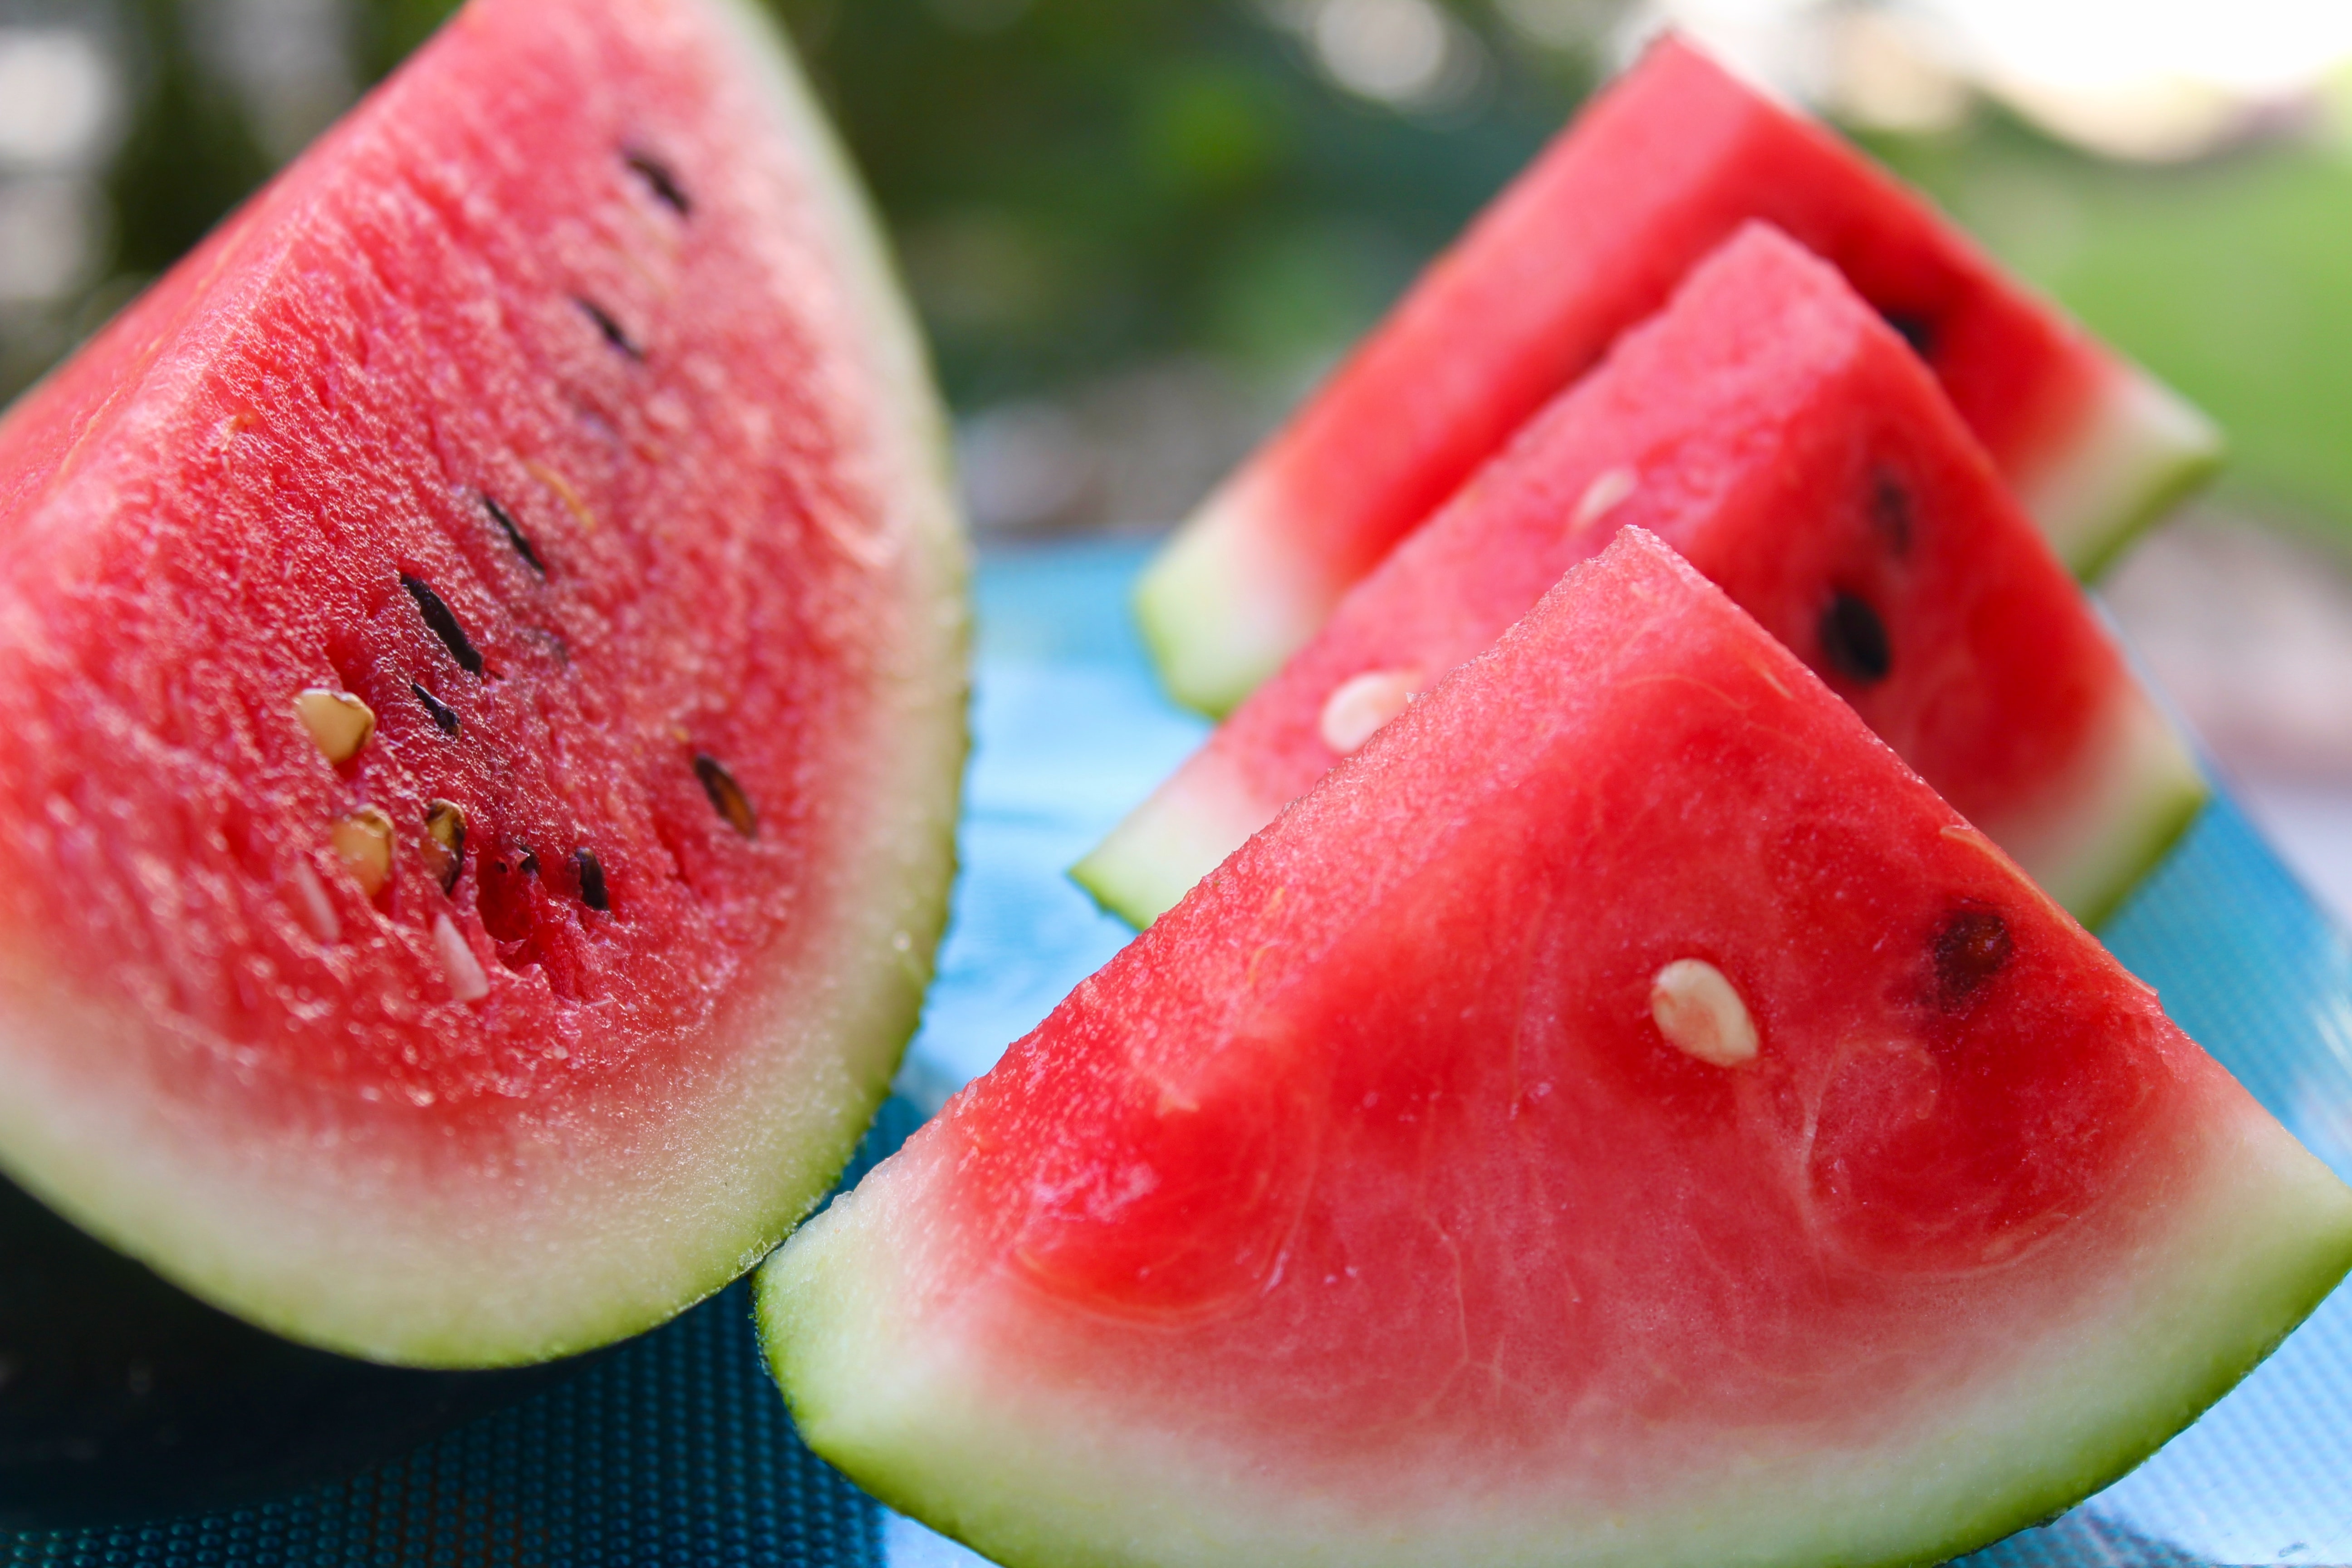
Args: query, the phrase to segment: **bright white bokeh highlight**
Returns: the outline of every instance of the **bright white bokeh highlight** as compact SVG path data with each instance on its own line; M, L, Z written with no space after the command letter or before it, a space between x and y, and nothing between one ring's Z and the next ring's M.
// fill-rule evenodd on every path
M112 62L94 38L71 28L0 27L0 164L47 169L85 166L106 153L119 107L119 82Z
M2193 156L2285 117L2352 66L2352 4L2345 0L1889 0L1861 5L1832 0L1643 0L1620 39L1628 46L1668 25L1685 29L1735 65L1791 94L1870 123L1928 130L1963 111L1970 89L1996 97L2053 133L2112 156L2160 161Z

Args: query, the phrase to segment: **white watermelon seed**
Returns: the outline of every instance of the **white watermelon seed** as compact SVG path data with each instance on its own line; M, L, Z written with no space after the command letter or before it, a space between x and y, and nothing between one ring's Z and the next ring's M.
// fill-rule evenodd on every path
M1632 495L1637 485L1636 474L1629 468L1616 467L1602 471L1591 481L1572 514L1570 526L1571 533L1580 533L1591 526Z
M1720 1067L1735 1067L1756 1058L1759 1045L1752 1018L1740 995L1718 968L1700 959L1681 959L1664 965L1654 979L1650 998L1652 1016L1668 1042L1696 1058Z
M1319 736L1330 750L1342 756L1351 754L1408 706L1421 679L1420 671L1409 669L1364 671L1342 682L1332 690L1321 710L1318 722Z
M332 764L341 764L354 756L367 745L374 733L376 720L372 709L357 696L328 688L315 687L301 690L295 701L296 712L322 754Z
M331 944L340 940L340 921L325 889L315 871L305 858L298 858L293 864L289 878L297 896L299 910L310 931L321 943Z
M394 826L389 816L379 807L365 806L339 819L331 831L331 845L342 864L367 896L373 898L391 879Z
M432 930L434 944L454 998L460 1003L472 1004L488 996L490 985L480 963L446 912L436 914Z

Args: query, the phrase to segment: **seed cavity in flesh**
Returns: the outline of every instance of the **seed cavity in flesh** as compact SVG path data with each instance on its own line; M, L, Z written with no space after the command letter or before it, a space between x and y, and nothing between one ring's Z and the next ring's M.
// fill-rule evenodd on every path
M1736 988L1717 966L1699 959L1680 959L1664 965L1654 979L1650 996L1651 1015L1666 1041L1693 1058L1718 1067L1733 1068L1756 1058L1759 1042L1750 1014Z
M589 317L610 345L633 361L643 361L644 353L612 315L594 302L583 297L575 297L575 303Z
M369 743L377 723L373 710L361 699L350 693L315 686L299 692L295 702L297 713L322 755L331 763L339 765L357 755Z
M1825 658L1835 671L1860 684L1874 684L1885 679L1891 670L1891 646L1886 629L1876 611L1860 596L1842 590L1834 595L1820 620L1818 634Z
M625 153L624 159L627 167L641 178L656 197L682 216L689 216L692 204L668 167L643 151L632 149Z
M2005 967L2014 952L2014 943L2004 919L1993 910L1966 906L1950 913L1939 927L1932 942L1932 952L1941 1000L1948 1009L1961 1006Z
M391 877L394 826L391 817L378 806L364 806L337 820L330 833L331 847L366 896L373 898L388 882Z
M504 533L511 547L536 574L542 577L548 574L546 564L530 541L512 516L493 498L484 492L480 498L485 510Z
M1910 497L1905 487L1890 474L1881 471L1874 477L1870 510L1873 526L1893 554L1899 558L1908 554L1912 539L1912 508Z
M445 892L451 891L462 872L467 832L467 813L457 803L436 797L428 803L425 821L424 860L429 873L435 877Z
M488 995L489 984L483 967L446 911L436 915L432 929L434 945L444 970L445 977L455 1001L468 1005L483 1000Z
M1921 360L1932 360L1936 346L1936 332L1933 319L1926 313L1891 310L1882 310L1882 317Z
M726 767L709 753L697 752L693 760L694 770L715 810L740 836L748 840L757 838L758 817L751 800Z
M445 733L453 736L459 732L461 726L459 718L456 711L419 683L411 682L411 690L426 710L437 727Z
M1633 494L1637 485L1636 474L1630 468L1617 467L1604 470L1591 482L1580 499L1570 520L1570 532L1580 534L1597 523Z
M572 861L582 900L589 909L602 912L610 910L609 896L604 869L592 849L583 847L574 850Z
M1410 704L1422 678L1416 669L1393 669L1361 672L1333 688L1318 716L1318 734L1329 750L1342 756L1352 754Z
M435 633L458 664L469 673L479 677L484 671L484 659L449 606L427 583L411 574L402 573L399 580L415 603L427 627Z

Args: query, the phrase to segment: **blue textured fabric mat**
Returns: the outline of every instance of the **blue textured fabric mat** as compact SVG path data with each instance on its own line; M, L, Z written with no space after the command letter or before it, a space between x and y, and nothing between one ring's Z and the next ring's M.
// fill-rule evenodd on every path
M467 1427L365 1477L260 1509L139 1530L0 1536L0 1563L214 1568L324 1563L740 1563L947 1568L981 1560L877 1508L800 1447L759 1363L740 1287L590 1368L573 1382ZM1061 874L1198 741L1205 727L1160 700L1125 617L1125 587L1141 555L1134 546L1091 544L993 555L982 565L976 729L955 920L901 1089L861 1160L903 1136L918 1111L987 1065L1126 937ZM2122 960L2158 986L2172 1014L2337 1172L2352 1179L2352 950L2227 801L2212 808L2105 933ZM2352 1294L2338 1293L2242 1386L2140 1469L2062 1519L1965 1560L1969 1568L2199 1568L2224 1564L2352 1564Z

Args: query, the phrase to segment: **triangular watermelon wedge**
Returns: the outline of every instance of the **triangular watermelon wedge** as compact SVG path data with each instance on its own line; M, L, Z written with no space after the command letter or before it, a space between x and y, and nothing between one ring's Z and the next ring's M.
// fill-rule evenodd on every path
M736 0L475 0L389 82L0 426L0 1173L78 1224L203 1299L292 1339L390 1363L476 1366L558 1356L657 1323L747 1269L824 1193L884 1094L917 1012L944 911L963 737L963 559L923 355L845 167L772 28Z
M2011 279L1925 203L1823 128L1767 100L1671 35L1593 102L1423 275L1354 355L1180 529L1139 584L1136 608L1165 683L1181 702L1223 715L1307 640L1343 595L1548 399L1591 367L1618 333L1660 307L1685 270L1748 219L1767 219L1830 260L1914 342L2007 479L2074 570L2089 576L2218 460L2219 435L2198 412Z
M2164 1016L2154 996L1874 740L1840 700L1714 587L1647 534L1632 531L1288 810L763 1267L760 1309L773 1363L811 1446L882 1498L1007 1564L1906 1564L1937 1562L2063 1509L2149 1454L2266 1353L2352 1265L2352 1194Z
M1347 596L1314 640L1253 696L1073 873L1109 907L1139 925L1155 917L1418 690L1489 645L1576 561L1599 551L1621 524L1656 531L1812 668L1916 770L2085 923L2102 920L2179 835L2207 795L2189 751L2127 665L2071 577L2014 502L1919 360L1832 268L1760 223L1744 229L1693 271L1666 310L1621 340L1602 365L1555 401Z

